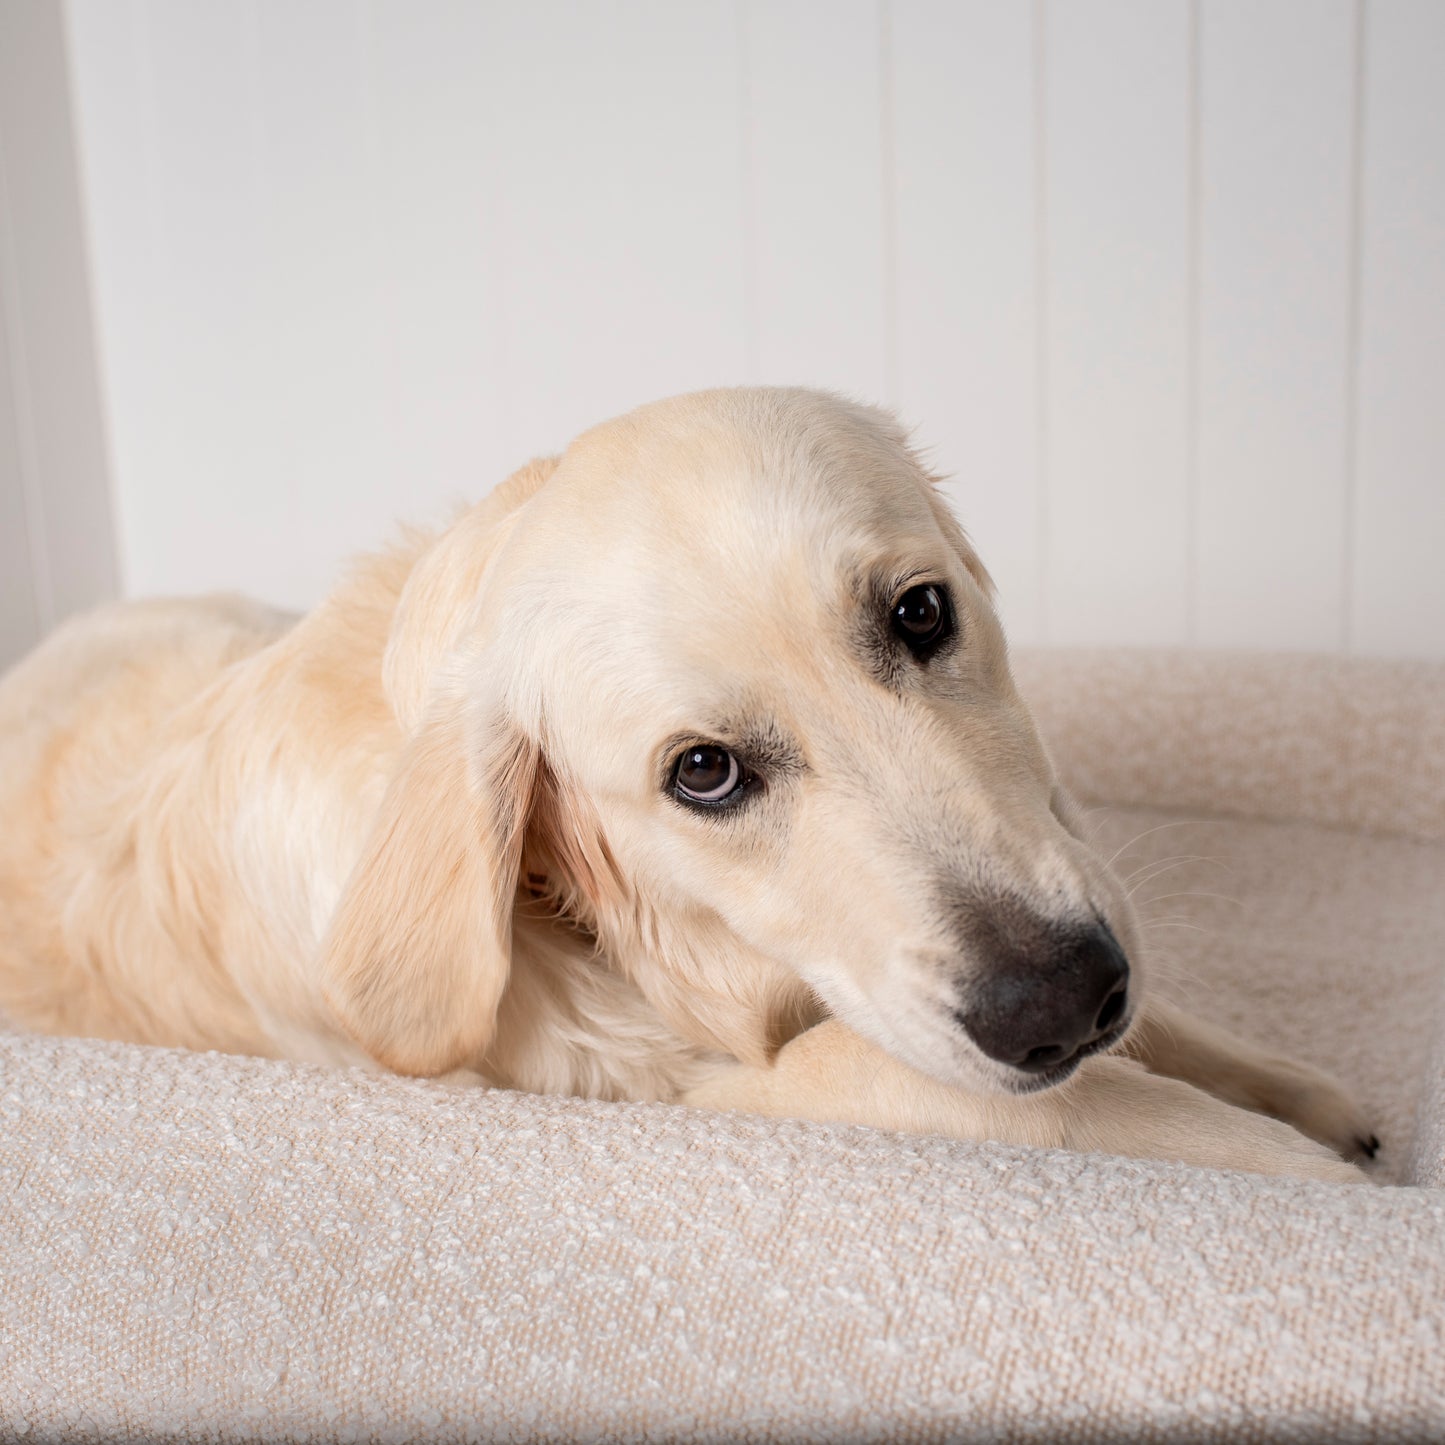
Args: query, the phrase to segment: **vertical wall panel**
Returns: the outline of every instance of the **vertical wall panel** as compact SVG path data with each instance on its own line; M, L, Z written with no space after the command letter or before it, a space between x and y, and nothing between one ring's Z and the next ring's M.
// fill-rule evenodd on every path
M896 157L897 355L899 402L937 469L947 474L949 495L998 584L1000 609L1011 638L1024 642L1040 640L1040 613L1037 250L1035 166L1035 37L1032 6L979 0L894 0L892 20Z
M4 630L14 643L108 597L118 589L105 418L99 379L83 210L62 10L41 0L0 0L0 323L4 326L0 436L0 466L7 472L0 523L10 534L0 553L0 565L13 564L17 574L3 584ZM26 560L20 561L21 542L13 530L23 514Z
M168 382L170 352L180 344L186 317L174 316L169 293L174 276L163 250L161 182L151 148L153 106L148 86L152 68L145 0L70 0L66 7L74 111L84 190L87 240L95 292L97 357L107 402L117 550L124 589L131 595L159 590L168 558L183 551L200 558L210 537L204 527L193 531L186 512L168 521L164 510L146 505L137 481L168 493L180 458L171 458L161 446L185 414L181 396ZM216 503L203 468L184 468L197 512ZM182 256L176 262L194 268L211 258ZM190 121L194 132L204 129L199 115Z
M1354 0L1278 0L1266 6L1203 0L1200 37L1200 187L1198 395L1197 639L1207 645L1329 649L1340 645L1346 621L1342 553L1345 523L1351 326L1354 84Z
M392 278L384 246L385 196L380 183L372 102L373 48L365 10L350 0L306 0L302 3L256 5L255 74L251 115L262 195L258 263L249 276L262 291L267 330L261 340L271 377L263 392L271 454L257 460L267 471L263 505L253 513L273 534L289 527L330 536L339 568L341 558L388 537L399 511L427 517L433 497L414 493L415 478L397 440L396 408L389 381L387 321L392 314ZM275 585L263 590L295 597L316 584L276 551Z
M299 521L287 508L294 487L293 458L305 444L272 401L294 383L293 350L263 284L272 197L263 184L258 88L258 26L254 5L189 4L184 0L100 0L71 7L71 32L99 307L102 354L109 389L126 590L140 595L246 586L277 602L305 600L286 564Z
M503 402L502 289L492 197L496 190L494 76L499 60L491 8L463 0L430 0L422 24L413 0L371 0L363 35L371 94L368 143L372 164L372 207L381 239L380 260L386 279L381 334L383 379L395 449L393 489L400 483L426 497L478 498L523 460L511 447L528 445L526 437L509 442Z
M740 35L733 7L662 0L580 6L548 0L498 9L497 132L498 215L503 241L506 407L514 446L521 452L562 446L581 428L641 402L707 385L742 380L745 364Z
M1441 396L1445 371L1445 44L1445 7L1432 0L1371 0L1366 12L1360 343L1352 643L1365 652L1445 655L1445 407Z
M1187 388L1189 345L1189 27L1186 0L1074 0L1045 7L1045 292L1047 344L1045 542L1047 634L1056 642L1168 643L1183 640L1187 607Z
M885 397L885 297L878 2L863 0L742 0L752 285L748 304L755 334L756 379L768 383L826 386L876 401Z
M142 356L143 401L125 476L127 579L131 591L164 593L243 585L272 601L301 604L308 590L283 539L317 526L316 508L307 502L319 483L305 474L317 412L309 410L308 308L293 317L281 310L286 295L275 279L291 261L277 252L276 236L294 223L276 212L286 195L268 183L260 6L144 0L136 9L140 135L111 161L149 187L142 203L116 197L127 231L121 292L134 284L150 292L150 310L132 311L115 341L125 357ZM338 348L322 362L323 374L349 363Z

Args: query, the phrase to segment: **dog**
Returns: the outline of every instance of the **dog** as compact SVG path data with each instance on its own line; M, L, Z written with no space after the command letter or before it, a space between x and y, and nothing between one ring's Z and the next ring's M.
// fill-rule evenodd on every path
M30 1029L368 1067L543 1092L648 1100L1348 1182L1376 1143L1360 1108L1323 1073L1249 1048L1153 997L1139 928L1121 883L1089 845L1012 680L988 574L899 425L882 411L809 390L731 388L657 402L582 434L561 456L533 461L447 527L362 561L317 609L299 620L238 598L114 604L63 627L0 681L0 1011Z

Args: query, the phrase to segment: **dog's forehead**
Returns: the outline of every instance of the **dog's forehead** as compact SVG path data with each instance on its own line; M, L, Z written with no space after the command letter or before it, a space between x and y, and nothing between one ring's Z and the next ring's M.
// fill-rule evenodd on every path
M719 564L733 571L750 560L762 571L802 555L818 556L874 550L908 534L932 535L936 530L925 492L927 484L896 423L884 414L823 393L777 389L740 389L692 395L650 405L583 435L567 452L552 486L554 508L576 520L576 543L594 556L614 549L645 570L672 571L680 564L702 570Z
M543 656L558 684L552 705L560 731L595 738L598 699L609 698L618 741L679 727L702 727L708 717L752 708L759 697L780 705L779 680L815 673L840 677L857 671L855 617L876 605L877 588L920 568L945 570L952 555L929 501L927 481L897 431L883 416L814 394L724 393L704 405L653 407L588 434L570 450L538 501L544 504L516 566L517 630L535 664Z

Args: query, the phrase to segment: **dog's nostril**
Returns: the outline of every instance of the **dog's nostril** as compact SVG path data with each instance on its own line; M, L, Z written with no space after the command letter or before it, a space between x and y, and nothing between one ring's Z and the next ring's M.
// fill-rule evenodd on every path
M1099 1036L1109 1031L1118 1021L1124 1011L1127 995L1127 984L1121 984L1105 1001L1095 1020L1095 1034Z
M1032 1048L1017 1066L1027 1070L1043 1069L1062 1062L1069 1056L1069 1052L1059 1043Z

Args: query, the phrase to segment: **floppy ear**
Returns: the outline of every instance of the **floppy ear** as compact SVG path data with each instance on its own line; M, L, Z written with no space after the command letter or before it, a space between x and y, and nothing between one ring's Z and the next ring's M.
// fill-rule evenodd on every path
M469 622L488 567L514 525L517 512L545 483L558 466L559 457L535 459L509 477L480 502L465 512L418 558L399 599L383 662L383 676L387 694L402 728L409 731L419 725L437 671L458 644Z
M383 663L384 687L407 741L361 856L334 913L322 952L323 994L345 1031L382 1064L400 1073L436 1074L474 1062L494 1033L496 1012L510 970L511 922L522 836L537 772L538 749L507 721L501 708L479 714L455 672L486 572L522 507L556 469L557 458L542 458L526 465L458 519L417 560L399 599Z
M432 1075L474 1063L492 1038L510 967L512 915L523 830L536 777L538 753L499 713L474 727L459 691L436 698L402 755L360 859L343 892L323 948L323 994L345 1031L383 1065L399 1073Z

